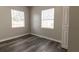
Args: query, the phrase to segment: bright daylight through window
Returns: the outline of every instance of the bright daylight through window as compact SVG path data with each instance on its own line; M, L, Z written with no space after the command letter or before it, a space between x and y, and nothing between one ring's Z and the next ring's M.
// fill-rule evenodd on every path
M49 9L43 10L42 9L41 16L41 27L43 28L47 28L54 29L54 8Z
M17 10L11 9L11 13L12 23L12 28L24 27L25 26L24 19L24 12L23 11L19 11Z

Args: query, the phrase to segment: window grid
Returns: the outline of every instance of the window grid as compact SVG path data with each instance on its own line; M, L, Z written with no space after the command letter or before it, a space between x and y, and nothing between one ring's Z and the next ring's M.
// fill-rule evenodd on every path
M19 11L17 10L11 9L11 13L12 21L12 28L24 27L25 26L24 21L24 12L23 11Z
M54 27L54 8L52 8L50 9L42 10L41 15L42 13L41 18L42 16L41 20L42 19L41 23L41 27L44 28L49 28L53 29Z

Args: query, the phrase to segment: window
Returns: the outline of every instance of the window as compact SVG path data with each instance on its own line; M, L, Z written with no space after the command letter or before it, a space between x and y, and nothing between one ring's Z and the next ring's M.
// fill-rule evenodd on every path
M42 10L41 15L42 20L41 23L41 27L44 28L48 28L53 29L54 27L54 8L50 8L52 9Z
M12 28L23 27L25 26L24 21L24 12L22 11L15 10L11 9L11 13L12 21Z

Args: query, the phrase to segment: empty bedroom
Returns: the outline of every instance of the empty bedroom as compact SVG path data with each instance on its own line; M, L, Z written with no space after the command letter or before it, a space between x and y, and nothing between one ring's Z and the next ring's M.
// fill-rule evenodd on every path
M68 40L69 36L68 38L69 17L69 7L67 6L0 6L0 52L67 52L68 50Z

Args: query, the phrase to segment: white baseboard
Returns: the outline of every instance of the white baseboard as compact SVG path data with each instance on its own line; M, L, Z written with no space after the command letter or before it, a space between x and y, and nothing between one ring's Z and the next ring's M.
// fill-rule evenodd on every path
M54 41L61 43L61 41L51 38L44 36L32 33L29 33L36 36L37 36L48 39Z
M10 40L16 38L26 35L30 34L28 33L20 35L7 38L3 39L0 40L0 42L7 41L5 40Z
M63 44L62 43L61 47L67 49L68 49L68 46Z

